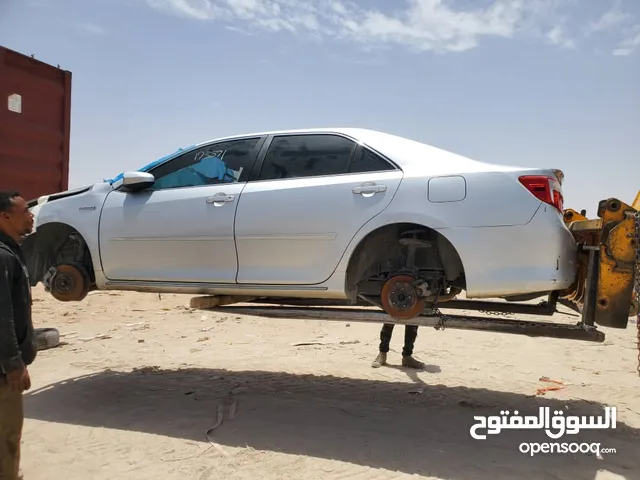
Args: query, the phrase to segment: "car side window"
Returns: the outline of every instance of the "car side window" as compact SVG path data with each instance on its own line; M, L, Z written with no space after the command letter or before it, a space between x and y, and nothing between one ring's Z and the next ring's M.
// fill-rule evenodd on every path
M351 162L349 169L349 173L362 173L382 171L395 170L394 166L377 154L365 147L360 146L357 150Z
M258 180L268 180L344 174L346 173L356 145L353 141L337 135L325 134L308 134L304 135L287 135L274 137L266 154Z
M257 155L256 147L261 137L254 137L211 144L189 152L157 167L149 171L155 176L156 180L150 190L159 190L242 182L246 182Z

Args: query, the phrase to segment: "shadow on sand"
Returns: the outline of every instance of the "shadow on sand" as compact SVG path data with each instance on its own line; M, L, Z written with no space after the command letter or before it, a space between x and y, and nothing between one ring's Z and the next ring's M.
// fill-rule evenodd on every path
M483 389L424 384L417 374L411 374L415 384L262 371L235 371L211 369L163 370L153 368L127 372L107 371L54 384L25 395L26 417L47 421L143 432L190 440L206 441L205 431L216 423L218 406L238 403L234 420L226 419L212 435L221 446L243 447L343 461L362 466L450 479L492 480L496 478L514 478L514 472L522 472L522 478L595 479L598 470L607 470L628 479L636 478L640 469L640 436L638 430L625 425L619 419L615 430L587 430L560 438L558 442L599 442L602 448L615 448L618 453L602 454L602 460L591 454L538 454L532 457L518 451L522 442L553 442L542 430L510 430L477 441L470 436L469 429L475 422L473 415L497 415L502 409L517 410L523 415L536 415L540 406L563 410L566 415L603 415L603 406L585 401L563 401Z

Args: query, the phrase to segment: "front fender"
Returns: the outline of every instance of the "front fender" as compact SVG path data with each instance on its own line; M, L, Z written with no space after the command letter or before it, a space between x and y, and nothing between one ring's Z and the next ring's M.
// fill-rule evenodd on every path
M25 238L23 245L23 249L27 266L32 277L31 282L33 286L42 280L43 270L47 268L48 255L42 253L61 246L65 239L61 232L77 232L83 239L91 256L93 269L96 274L101 271L99 251L98 234L100 215L106 196L112 188L107 184L97 184L89 189L81 189L72 195L60 195L41 198L31 209L34 215L34 233Z

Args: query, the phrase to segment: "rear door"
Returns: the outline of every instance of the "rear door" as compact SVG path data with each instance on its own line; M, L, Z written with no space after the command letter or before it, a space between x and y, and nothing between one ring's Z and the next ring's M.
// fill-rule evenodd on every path
M322 133L279 135L273 137L264 156L256 180L248 182L242 193L236 216L235 233L239 265L237 281L242 284L316 284L327 280L332 274L349 243L360 228L388 206L402 179L402 171L382 157L342 135Z

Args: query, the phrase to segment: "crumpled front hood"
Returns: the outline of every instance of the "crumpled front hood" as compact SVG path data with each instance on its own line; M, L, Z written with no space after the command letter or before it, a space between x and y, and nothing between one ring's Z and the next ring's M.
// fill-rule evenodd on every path
M28 202L28 206L31 208L54 200L73 196L84 193L90 190L94 186L90 185L82 187L68 190L52 194L46 195L41 196L36 199L33 199Z

